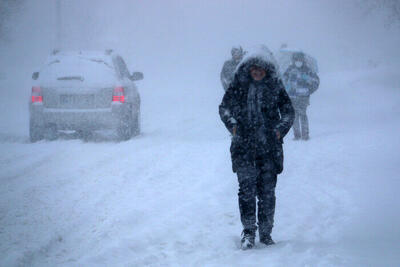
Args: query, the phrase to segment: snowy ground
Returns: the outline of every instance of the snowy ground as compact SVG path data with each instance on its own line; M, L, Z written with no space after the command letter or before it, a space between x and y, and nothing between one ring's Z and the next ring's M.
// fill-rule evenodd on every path
M158 92L143 90L143 135L126 142L116 143L111 136L99 134L87 142L69 137L53 142L28 143L26 106L17 110L22 115L11 123L2 112L0 138L0 266L400 266L400 214L399 180L400 160L400 118L400 74L386 69L376 69L353 72L328 73L322 74L320 90L312 97L310 110L311 138L310 142L294 142L290 133L285 142L285 171L278 179L276 221L272 237L278 242L275 246L264 248L259 245L252 251L239 250L241 228L237 203L237 180L231 169L228 135L218 117L217 108L222 96L222 89L218 87L198 90L194 93L183 90L181 95L168 95L163 89Z

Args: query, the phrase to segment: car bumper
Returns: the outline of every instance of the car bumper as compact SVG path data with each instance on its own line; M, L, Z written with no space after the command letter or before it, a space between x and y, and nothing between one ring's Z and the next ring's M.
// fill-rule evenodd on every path
M58 130L93 130L112 129L118 126L124 114L128 113L128 106L124 104L111 105L113 106L110 108L88 109L66 109L46 108L41 105L30 105L30 111L31 117L36 121L40 121L45 125L50 125L48 124L56 125Z

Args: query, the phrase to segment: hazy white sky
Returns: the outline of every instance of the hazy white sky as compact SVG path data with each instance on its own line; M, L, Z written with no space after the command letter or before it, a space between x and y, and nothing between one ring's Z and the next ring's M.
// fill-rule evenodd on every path
M114 48L122 53L131 69L140 69L161 83L174 78L183 82L218 83L218 75L223 62L230 54L230 46L240 44L244 46L264 43L273 50L278 48L282 42L287 42L289 46L303 49L316 57L319 61L321 71L326 71L365 66L370 58L385 63L399 63L400 36L397 28L385 29L381 18L364 16L362 8L354 3L363 1L329 0L280 1L264 0L221 0L215 1L167 0L62 0L62 34L61 47L68 49L95 49ZM26 75L38 68L50 51L57 46L56 35L56 9L54 0L36 0L27 2L22 11L12 19L13 25L9 43L0 44L1 67L3 72L14 72L21 73L21 64Z

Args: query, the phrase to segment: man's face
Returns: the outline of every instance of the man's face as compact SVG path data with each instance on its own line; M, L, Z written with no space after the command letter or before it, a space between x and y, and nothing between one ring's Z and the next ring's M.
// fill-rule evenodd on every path
M298 60L299 61L295 61L295 65L296 67L301 68L303 66L303 62Z
M250 69L250 74L252 78L256 81L261 81L266 75L266 71L264 69L257 66L252 66Z
M233 54L233 59L236 61L240 61L242 58L242 56L240 52L237 52Z

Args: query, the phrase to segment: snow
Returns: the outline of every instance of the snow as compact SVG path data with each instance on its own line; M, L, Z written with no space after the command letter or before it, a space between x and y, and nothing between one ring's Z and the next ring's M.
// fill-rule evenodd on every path
M400 201L397 191L400 186L399 174L400 122L395 115L400 113L399 71L390 68L321 73L321 88L312 97L309 111L311 138L308 142L294 142L290 132L285 141L285 170L278 178L276 215L273 237L277 244L267 248L258 244L255 250L241 251L239 247L241 229L237 199L237 180L231 169L229 150L230 139L218 116L217 108L222 96L222 89L216 86L197 90L181 90L179 97L166 88L156 94L150 90L141 90L143 105L143 135L126 142L115 142L112 136L98 132L87 142L68 137L52 142L28 143L27 131L11 137L3 127L0 136L0 250L0 266L399 266L400 214Z
M243 1L111 1L61 1L62 28L57 32L57 14L54 0L22 1L20 10L9 14L0 39L0 192L0 266L352 266L400 266L400 239L399 154L399 65L399 36L397 27L384 28L381 18L366 16L355 1L255 1L250 5ZM243 252L239 248L241 228L237 200L237 180L231 169L229 150L229 135L219 119L218 106L224 93L218 78L223 62L229 58L232 45L239 44L246 49L253 43L265 43L271 50L280 47L283 42L302 49L318 60L322 87L312 96L310 110L311 141L294 142L289 135L285 141L285 170L278 180L276 217L273 237L278 244L267 248L257 245L256 249ZM146 79L136 82L142 99L142 134L130 141L117 143L112 134L99 132L84 141L67 132L58 141L30 144L28 136L28 102L32 86L31 75L55 47L67 50L100 50L93 58L104 58L104 48L114 48L123 56L131 72L142 71Z

